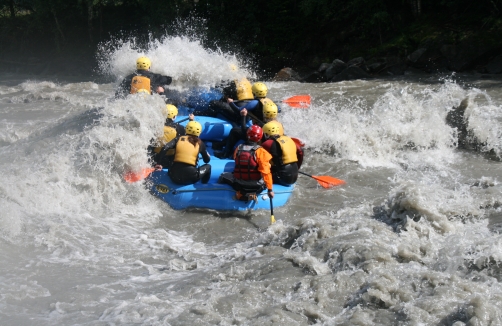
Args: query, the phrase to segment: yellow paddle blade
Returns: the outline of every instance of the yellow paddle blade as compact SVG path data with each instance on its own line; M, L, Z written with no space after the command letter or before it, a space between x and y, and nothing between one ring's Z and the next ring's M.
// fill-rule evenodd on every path
M274 215L271 215L270 222L270 224L274 224L276 221Z
M155 169L153 168L145 168L138 172L129 171L124 174L124 178L126 182L131 183L137 182L142 180L149 176Z

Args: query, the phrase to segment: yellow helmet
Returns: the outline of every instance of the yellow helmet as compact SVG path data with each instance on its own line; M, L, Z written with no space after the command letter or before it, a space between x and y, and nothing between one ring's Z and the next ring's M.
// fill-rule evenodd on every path
M265 98L267 96L268 90L267 86L263 83L261 82L257 82L253 84L252 88L252 92L255 97Z
M263 133L268 137L276 135L282 136L284 133L282 125L277 121L270 121L263 126Z
M278 108L276 104L272 101L268 99L262 100L263 102L263 114L264 118L269 119L274 119L277 117L278 113Z
M253 93L252 92L252 88L251 84L247 78L243 78L239 80L236 80L235 82L237 93L237 99L240 100L250 100L254 99Z
M177 107L171 104L167 104L164 110L163 111L165 117L170 119L174 119L178 114L178 110Z
M199 136L202 132L202 127L200 123L196 121L191 121L186 125L185 130L186 134L189 135Z
M136 62L136 68L139 70L145 70L150 69L151 65L151 63L150 59L145 56L141 56L143 57L138 58Z
M135 92L138 93L144 93L150 95L150 91L145 89L139 89Z

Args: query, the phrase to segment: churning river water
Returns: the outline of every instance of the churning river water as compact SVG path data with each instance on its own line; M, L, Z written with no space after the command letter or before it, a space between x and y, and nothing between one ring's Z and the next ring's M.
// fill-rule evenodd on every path
M306 142L303 171L312 175L326 175L345 180L347 185L326 190L309 177L301 175L288 205L273 210L277 223L269 226L270 211L222 212L207 210L176 211L150 194L143 183L127 184L122 177L123 170L147 166L146 144L163 130L162 99L157 95L116 100L112 97L118 81L131 71L139 54L147 54L153 61L153 71L174 77L173 89L211 85L234 76L228 64L242 64L235 56L206 50L197 42L181 38L170 38L151 44L148 52L137 51L127 42L104 54L100 73L113 77L113 81L73 80L63 77L0 75L0 325L424 325L502 325L502 141L502 80L501 76L455 75L413 75L382 79L313 84L293 82L267 82L269 97L277 102L297 94L310 94L313 100L308 110L282 105L280 117L287 133ZM479 140L478 150L457 149L456 129L444 122L448 113L464 99L468 101L465 117L468 131ZM253 77L252 69L241 68L238 72Z

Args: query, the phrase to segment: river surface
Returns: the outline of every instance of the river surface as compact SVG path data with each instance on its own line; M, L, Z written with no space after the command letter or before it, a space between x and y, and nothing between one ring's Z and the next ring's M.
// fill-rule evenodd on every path
M130 42L103 51L100 75L78 80L57 76L0 75L0 325L442 325L502 325L502 162L502 76L458 75L410 75L380 79L311 84L292 82L267 82L269 97L277 102L297 94L310 94L313 100L309 109L291 108L284 104L279 117L288 135L302 139L307 146L302 170L310 175L335 177L346 181L346 185L325 190L308 176L300 176L289 204L273 210L277 223L270 225L270 211L222 212L207 210L176 211L150 194L144 183L127 184L121 176L125 170L147 166L146 144L162 131L161 96L132 96L119 101L112 98L117 84L132 69L139 54L147 54L153 61L153 71L174 77L173 89L213 85L223 79L235 78L229 64L241 65L240 73L253 77L255 72L230 54L207 51L197 42L178 37L152 43L148 52L138 52ZM457 149L456 130L444 122L449 111L467 97L466 126L481 144L477 151Z

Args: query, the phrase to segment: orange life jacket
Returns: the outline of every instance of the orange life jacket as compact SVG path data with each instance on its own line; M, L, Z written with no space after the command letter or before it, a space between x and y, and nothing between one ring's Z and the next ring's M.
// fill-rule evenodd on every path
M139 75L132 77L130 93L135 94L141 91L143 92L145 91L149 93L147 94L151 94L150 78L140 75Z

